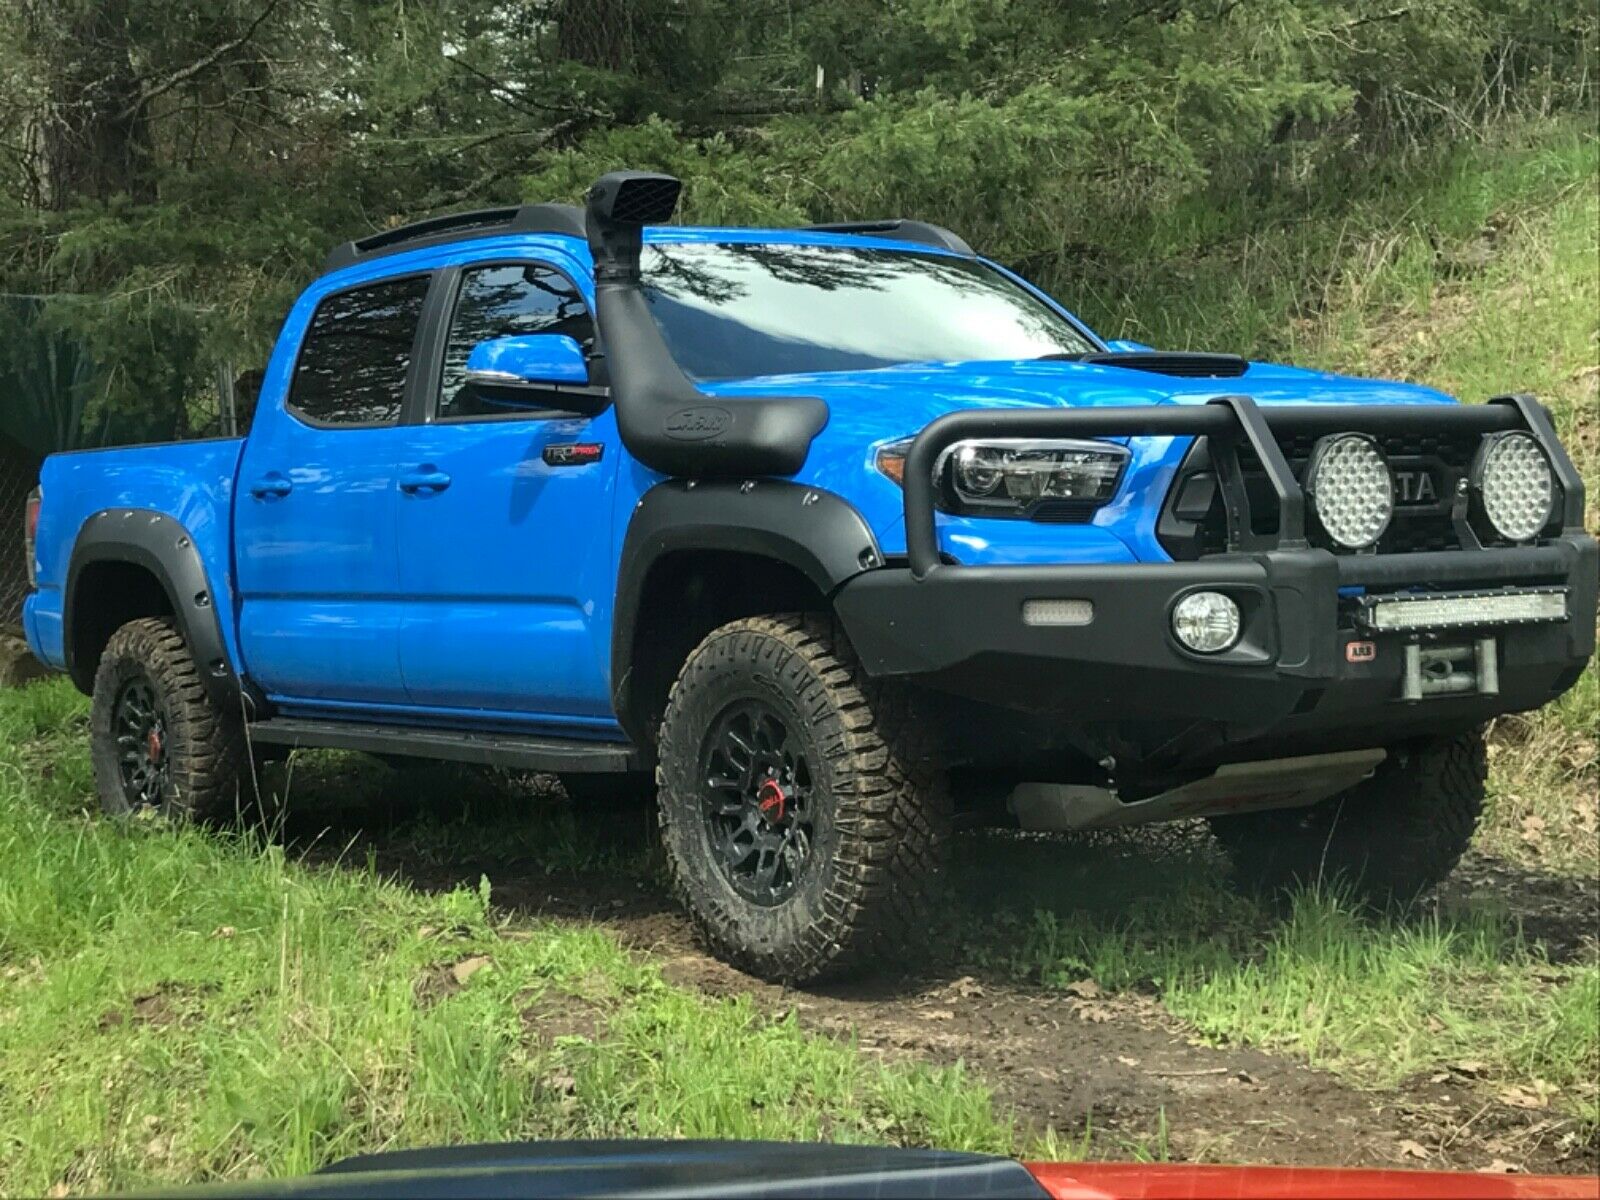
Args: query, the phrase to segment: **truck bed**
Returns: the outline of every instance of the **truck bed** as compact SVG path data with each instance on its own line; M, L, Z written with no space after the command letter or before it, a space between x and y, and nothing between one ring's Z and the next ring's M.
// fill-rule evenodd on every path
M47 457L41 471L42 501L36 543L37 589L24 604L24 629L34 652L42 661L61 670L65 665L62 624L65 588L74 545L86 521L98 511L132 509L163 513L183 525L199 549L215 599L225 614L232 612L231 505L244 439L220 438L185 442L64 453ZM230 653L236 653L231 619L221 622Z

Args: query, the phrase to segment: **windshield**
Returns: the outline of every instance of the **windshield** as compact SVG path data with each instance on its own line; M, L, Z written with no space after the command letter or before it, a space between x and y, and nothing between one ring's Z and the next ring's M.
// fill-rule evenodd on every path
M677 362L692 378L714 380L777 374L873 369L913 362L1007 360L1089 352L1096 349L1068 320L994 269L971 259L901 250L817 245L722 243L671 243L646 246L642 266L649 305Z

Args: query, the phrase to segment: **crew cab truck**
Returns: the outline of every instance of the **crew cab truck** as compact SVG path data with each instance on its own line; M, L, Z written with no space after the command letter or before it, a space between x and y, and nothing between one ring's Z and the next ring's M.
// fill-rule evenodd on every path
M1204 816L1252 885L1339 873L1377 898L1410 897L1448 873L1469 841L1485 790L1484 722L1549 702L1573 684L1594 649L1598 548L1582 527L1583 487L1542 406L1524 395L1464 406L1426 388L1102 340L1054 300L938 227L902 220L797 229L669 227L680 185L666 176L619 171L596 182L582 208L545 204L426 221L340 246L286 318L247 438L56 455L46 462L29 551L37 583L24 612L32 648L92 696L92 761L104 809L215 818L251 801L253 753L305 745L516 766L559 774L578 798L609 789L657 794L664 848L681 897L712 948L758 975L801 982L874 962L928 927L949 833L957 820L1007 820L1033 830L1089 828Z

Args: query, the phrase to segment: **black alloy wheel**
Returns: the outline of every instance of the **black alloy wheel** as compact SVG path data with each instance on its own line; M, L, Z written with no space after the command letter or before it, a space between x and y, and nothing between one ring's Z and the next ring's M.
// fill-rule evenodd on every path
M706 833L717 865L737 894L764 907L781 903L792 895L810 860L814 834L812 802L813 774L802 742L779 711L763 700L749 699L731 705L713 725L702 745L699 774L704 782Z
M118 693L114 703L114 727L120 783L129 811L160 807L169 780L167 748L169 719L152 683L146 675L138 674L127 680Z

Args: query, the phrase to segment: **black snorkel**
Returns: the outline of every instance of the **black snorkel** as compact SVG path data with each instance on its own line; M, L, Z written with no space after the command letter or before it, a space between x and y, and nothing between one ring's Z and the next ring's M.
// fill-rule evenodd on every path
M676 207L682 183L669 175L620 170L600 177L586 193L586 230L595 265L597 324L606 362L620 436L629 453L646 466L672 476L736 478L794 474L803 466L812 441L829 419L827 404L815 397L713 397L699 391L676 363L650 311L642 286L640 262L643 226L667 223Z

